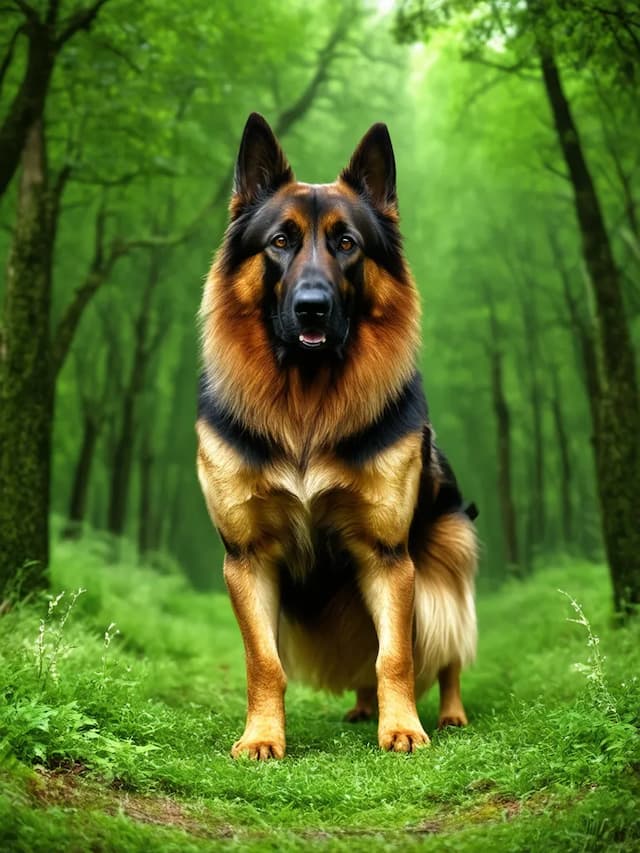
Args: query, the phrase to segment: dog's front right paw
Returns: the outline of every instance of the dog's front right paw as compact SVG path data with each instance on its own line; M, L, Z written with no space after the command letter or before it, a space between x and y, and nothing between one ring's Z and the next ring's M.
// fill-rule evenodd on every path
M378 735L380 747L384 750L392 752L407 753L415 752L430 745L430 740L428 736L421 727L389 727L391 728L380 729Z
M284 739L269 736L261 737L248 737L244 736L234 744L231 751L231 755L235 759L245 756L252 760L259 761L263 761L271 759L280 759L284 758L286 745Z

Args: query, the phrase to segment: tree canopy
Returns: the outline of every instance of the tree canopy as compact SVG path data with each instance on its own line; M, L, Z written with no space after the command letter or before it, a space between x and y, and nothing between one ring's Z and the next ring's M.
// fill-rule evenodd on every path
M618 318L628 335L626 386L634 374L640 307L640 233L637 214L639 102L637 98L640 18L634 3L549 0L516 4L451 0L437 3L406 0L393 9L363 2L279 3L182 4L151 2L135 10L123 0L89 4L15 1L0 18L1 127L11 129L13 105L26 84L36 30L58 45L41 98L44 183L50 227L50 307L41 321L52 416L52 501L55 535L80 535L83 524L128 537L166 569L168 553L178 560L197 586L219 583L220 547L206 515L194 473L194 422L198 364L195 315L206 270L225 226L232 169L242 126L250 111L263 112L280 137L299 179L332 181L367 126L383 119L390 127L398 165L399 199L406 250L422 295L424 340L421 365L437 438L451 459L465 494L479 505L485 584L527 573L542 556L563 550L595 556L602 546L603 477L617 465L598 442L604 417L618 449L625 445L610 392L615 373L606 349L606 295L600 301L576 208L575 186L545 86L541 56L551 56L579 136L619 283ZM15 255L23 168L18 163L2 197L0 246L10 268ZM2 282L4 339L9 342L12 278ZM630 443L623 465L637 464L637 446ZM84 13L92 20L68 33ZM624 334L616 330L613 353Z

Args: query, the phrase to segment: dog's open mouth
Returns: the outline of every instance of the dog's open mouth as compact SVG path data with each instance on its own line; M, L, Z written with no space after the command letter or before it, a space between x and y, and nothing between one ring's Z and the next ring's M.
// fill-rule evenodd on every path
M299 336L299 341L303 346L311 348L319 347L326 343L326 335L324 332L304 331Z

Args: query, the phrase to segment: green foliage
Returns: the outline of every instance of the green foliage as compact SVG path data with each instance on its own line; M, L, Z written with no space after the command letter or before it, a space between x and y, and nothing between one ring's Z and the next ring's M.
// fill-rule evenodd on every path
M640 17L636 3L631 0L607 0L601 3L577 3L572 0L530 0L520 3L488 2L480 0L399 0L394 25L395 36L402 41L429 40L438 29L447 29L460 47L465 58L490 62L506 70L517 71L536 65L535 34L548 41L569 66L576 70L590 69L623 86L633 85L637 78L640 55Z
M147 323L149 356L135 401L132 474L128 492L126 534L135 539L142 524L140 505L143 457L151 458L150 547L158 555L173 553L197 587L220 586L222 552L203 504L193 468L198 351L195 321L202 281L224 227L232 167L245 115L256 108L283 131L281 139L298 177L323 182L335 177L369 123L387 121L397 156L400 207L407 252L423 298L424 343L421 365L438 441L450 457L465 494L480 507L479 529L486 549L481 584L497 585L507 574L497 483L496 425L490 381L491 347L500 349L511 422L514 494L523 571L560 552L600 557L600 518L594 483L589 401L576 322L589 331L594 320L568 188L537 70L531 23L544 13L545 33L553 38L568 93L579 124L624 281L629 313L637 340L640 303L638 296L637 142L639 117L633 85L637 15L628 3L575 4L552 0L539 4L401 2L385 14L386 4L321 2L206 4L147 3L133 14L122 0L107 0L89 33L78 33L59 57L47 106L50 169L54 178L65 165L73 169L63 197L55 255L53 329L89 270L96 247L98 210L106 210L103 252L120 241L165 233L183 238L161 250L138 249L120 259L86 311L57 385L53 488L53 511L66 515L87 411L100 425L89 483L87 524L105 529L114 456L142 316ZM562 470L553 399L566 432L572 528L563 527ZM19 38L3 84L3 96L16 90L25 61L24 40ZM3 201L0 249L7 249L15 210L11 193ZM0 43L7 45L21 16L18 7L0 20ZM145 304L144 292L153 259L161 270L152 298ZM488 300L495 302L498 337L492 331ZM542 497L536 484L535 467L542 468ZM327 47L337 33L334 53Z
M398 4L399 15L381 13L388 4L321 2L148 3L134 9L122 0L107 0L92 29L69 42L56 67L46 112L52 178L70 166L56 244L52 333L100 248L98 210L106 211L102 251L129 239L174 232L182 238L161 249L159 282L150 305L143 301L153 251L139 249L120 260L87 311L57 385L53 496L55 511L64 517L87 410L101 425L90 485L87 522L104 529L114 450L142 315L154 345L137 401L127 534L138 532L142 452L152 455L152 552L142 567L130 543L88 535L81 545L58 542L50 598L19 603L28 563L0 603L0 846L13 851L64 849L198 850L229 842L247 849L506 849L625 850L640 845L639 625L614 631L609 624L605 571L583 559L600 557L600 520L594 485L589 400L579 337L594 321L566 179L539 81L532 26L553 44L587 153L619 266L635 341L640 331L638 195L638 12L627 2L478 3L473 0ZM377 752L374 724L353 728L341 722L348 701L292 685L288 694L288 757L280 764L256 766L227 757L245 714L240 638L226 597L195 594L181 571L200 587L220 585L221 551L195 482L193 429L198 355L194 320L203 277L224 227L231 169L245 115L256 108L283 129L283 144L301 180L331 181L369 123L388 122L397 156L403 234L424 304L421 364L439 443L450 457L465 493L481 506L482 587L494 588L506 575L496 477L496 425L489 378L492 349L501 355L513 450L513 483L524 569L541 571L480 600L481 656L463 684L472 722L469 730L435 734L432 750L406 759ZM567 436L573 528L563 528L562 467L553 402L558 401ZM26 64L25 40L18 34L1 93L8 104ZM15 181L0 210L0 250L6 255L14 221ZM0 45L8 46L22 18L18 3L0 17ZM319 72L322 79L296 123L284 122ZM419 708L430 732L437 720L432 696ZM536 414L540 420L542 459L534 453ZM536 462L544 472L542 496L534 489ZM339 35L335 53L326 50L333 32ZM54 518L56 539L65 526Z
M288 690L288 754L283 762L261 765L230 759L228 750L241 729L244 713L244 672L240 638L226 597L193 593L180 578L124 563L104 565L99 541L59 548L52 568L53 590L87 588L68 610L69 595L13 608L0 619L0 755L0 836L15 850L67 849L101 843L106 850L205 849L214 840L234 839L245 848L297 849L325 844L336 850L423 846L436 849L531 849L544 844L551 849L624 849L640 839L638 767L640 763L639 625L613 631L608 622L605 574L602 567L570 561L523 584L513 582L480 602L481 643L478 664L465 675L463 688L471 722L470 728L434 734L432 749L411 757L380 753L373 723L354 726L341 722L348 698L327 696L293 683ZM419 703L429 732L437 722L434 696ZM560 586L570 593L580 612L557 591ZM47 648L44 667L40 647Z

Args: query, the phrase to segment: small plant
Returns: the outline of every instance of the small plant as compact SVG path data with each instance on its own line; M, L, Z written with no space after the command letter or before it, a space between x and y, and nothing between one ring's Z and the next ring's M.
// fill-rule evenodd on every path
M104 651L102 657L102 675L100 687L102 690L106 686L110 678L109 671L112 665L112 662L110 662L109 651L110 646L115 637L120 634L115 622L111 622L104 632Z
M586 676L594 702L603 711L617 722L619 721L619 715L615 702L607 686L604 668L605 659L600 650L600 639L593 631L591 625L579 603L566 591L559 589L557 590L567 598L578 618L568 618L567 621L583 626L587 634L587 645L589 649L589 658L588 663L574 663L572 668Z
M31 585L32 575L41 569L39 561L26 560L17 570L12 577L8 579L4 587L3 597L0 600L0 617L8 612L19 603L23 605L32 598L34 594L33 590L25 594L24 590Z
M56 685L59 680L58 661L72 651L73 647L64 642L64 629L68 619L78 599L86 590L80 587L77 591L70 593L66 609L58 609L66 594L64 591L49 600L46 617L40 620L38 634L35 641L35 654L37 675L41 690L43 692L50 678Z

